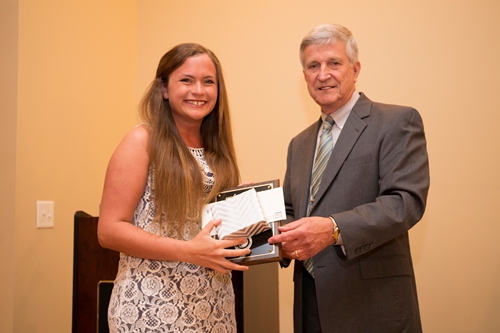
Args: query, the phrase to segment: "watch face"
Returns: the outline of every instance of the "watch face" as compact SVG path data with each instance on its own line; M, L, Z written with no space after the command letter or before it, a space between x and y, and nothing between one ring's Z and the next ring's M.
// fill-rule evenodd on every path
M334 227L332 233L332 238L334 238L334 244L336 244L338 240L340 232L338 226L335 221L333 217L331 215L327 217L332 221Z

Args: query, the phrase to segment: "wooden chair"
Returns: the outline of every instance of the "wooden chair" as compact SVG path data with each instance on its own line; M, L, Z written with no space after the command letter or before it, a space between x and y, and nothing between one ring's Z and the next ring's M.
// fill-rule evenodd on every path
M105 333L109 332L107 324L107 307L109 303L109 298L112 288L112 281L115 279L118 267L119 256L118 252L103 248L99 244L97 238L97 231L98 217L94 217L82 211L77 211L74 216L74 250L73 273L73 296L72 333Z

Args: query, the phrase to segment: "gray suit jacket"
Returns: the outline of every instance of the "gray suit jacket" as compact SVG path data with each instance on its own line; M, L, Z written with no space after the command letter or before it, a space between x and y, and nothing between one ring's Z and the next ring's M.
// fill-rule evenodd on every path
M314 269L319 311L323 333L334 332L421 332L421 327L415 280L407 231L419 221L424 213L429 185L428 157L422 119L414 108L372 102L362 93L341 132L325 171L310 216L326 216L332 215L338 224L345 247L345 255L340 246L330 246L314 257ZM288 151L287 168L283 186L288 222L307 216L311 172L320 120L291 140ZM295 261L294 277L295 285L294 318L296 333L301 332L301 300L302 262Z

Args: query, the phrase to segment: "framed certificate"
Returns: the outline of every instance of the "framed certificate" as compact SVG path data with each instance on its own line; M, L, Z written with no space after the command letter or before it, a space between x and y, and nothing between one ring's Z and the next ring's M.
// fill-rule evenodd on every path
M247 266L272 262L282 260L281 248L281 244L269 244L268 239L273 236L278 234L278 228L280 225L280 220L269 223L270 229L247 238L247 243L237 247L241 249L250 247L251 253L246 256L229 258L233 262ZM258 192L273 189L279 187L279 179L240 186L222 191L216 197L215 202L225 200L231 197L253 188Z

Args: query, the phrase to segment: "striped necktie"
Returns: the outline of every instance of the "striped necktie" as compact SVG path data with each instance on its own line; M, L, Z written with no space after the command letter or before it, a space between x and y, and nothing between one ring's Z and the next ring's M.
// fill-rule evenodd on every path
M321 135L319 146L313 167L312 175L311 186L310 200L308 208L308 217L314 204L315 196L321 182L322 175L325 169L331 154L332 150L332 140L331 131L334 121L331 116L327 116L323 124L323 131ZM314 277L313 272L313 265L312 258L311 258L304 261L304 265L308 272Z

